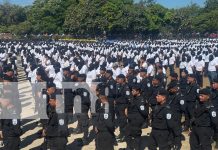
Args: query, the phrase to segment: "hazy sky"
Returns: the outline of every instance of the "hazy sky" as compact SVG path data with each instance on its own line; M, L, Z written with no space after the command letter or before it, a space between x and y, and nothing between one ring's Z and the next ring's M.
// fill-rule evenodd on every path
M201 6L203 6L205 1L206 0L156 0L156 2L157 2L165 6L165 7L172 8L179 8L187 5L191 3L191 2L199 4ZM34 0L9 0L10 3L12 3L24 6L26 5L30 5L32 4ZM0 4L1 3L5 0L0 0ZM140 0L135 0L136 2Z

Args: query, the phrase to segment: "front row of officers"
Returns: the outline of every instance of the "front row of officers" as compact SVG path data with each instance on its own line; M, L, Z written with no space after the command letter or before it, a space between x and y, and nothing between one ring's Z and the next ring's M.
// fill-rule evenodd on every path
M167 90L158 87L153 96L148 100L142 91L140 84L134 83L130 88L125 83L125 76L119 75L117 82L118 95L116 98L110 97L110 90L114 88L106 82L99 84L96 89L98 98L95 105L96 112L91 114L92 118L93 130L95 134L95 138L96 150L113 150L117 141L127 143L127 150L141 150L145 148L141 147L141 142L142 129L151 125L151 131L148 142L148 150L155 150L158 148L161 150L180 150L182 145L181 143L184 138L182 134L182 125L181 121L184 112L190 107L188 116L190 117L188 122L190 130L190 146L191 150L212 150L211 144L213 139L217 140L218 136L218 118L217 114L218 88L218 80L213 81L213 91L207 88L197 91L198 95L194 97L193 93L190 94L193 89L196 90L194 85L188 91L186 95L190 95L191 99L185 100L176 82L171 82L168 86ZM47 113L48 119L41 119L42 129L41 134L45 139L41 149L60 150L65 150L67 146L69 133L68 126L69 122L72 118L66 111L61 109L64 104L59 101L56 97L56 87L54 83L48 83L47 89L43 92L47 95ZM20 146L20 137L22 134L21 123L19 119L12 119L17 117L16 109L10 99L5 98L0 100L2 108L11 115L11 119L1 119L0 127L1 129L0 135L3 140L5 150L18 150ZM89 125L89 111L91 104L88 90L80 88L76 90L74 94L79 95L81 99L81 104L82 112L74 114L78 120L78 124L74 132L83 134L82 142L84 146L89 143L89 135L88 131ZM86 79L86 75L78 75L78 81L85 84ZM114 135L116 127L119 127L120 133L118 137ZM11 81L6 75L3 79L3 83L7 83ZM64 91L66 95L68 91ZM108 87L109 91L106 90Z

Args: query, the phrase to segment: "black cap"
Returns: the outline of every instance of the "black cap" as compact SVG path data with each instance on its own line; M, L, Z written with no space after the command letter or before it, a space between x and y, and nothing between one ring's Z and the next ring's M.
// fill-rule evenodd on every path
M70 71L70 67L66 67L62 69L64 70L62 71Z
M147 70L143 68L139 70L141 71L140 72L148 73L147 72Z
M8 81L13 82L13 78L9 76L6 74L3 75L3 80L7 80Z
M47 84L47 88L51 88L52 87L56 88L56 85L52 82L48 82Z
M189 74L188 77L195 78L197 77L193 74Z
M113 71L111 70L107 70L106 73L110 74L112 76L113 75Z
M177 82L172 82L168 84L167 89L169 90L173 88L178 87L178 86Z
M105 71L106 71L106 69L103 65L102 67L101 65L100 70Z
M171 77L178 78L178 74L177 73L174 73L170 74Z
M141 88L140 84L136 84L138 83L132 85L132 89L140 90L141 92Z
M86 79L86 74L78 74L77 78L78 76L78 78L82 78Z
M188 74L188 71L184 69L181 71L184 72L186 74Z
M157 95L161 95L166 96L168 95L168 92L164 89L163 88L159 90Z
M199 94L206 95L210 95L211 93L210 89L209 88L206 88L199 90Z
M122 74L121 74L116 77L118 78L125 79L125 76Z
M152 79L155 80L161 81L161 80L160 76L157 75Z
M213 80L213 83L218 83L218 78L217 78Z

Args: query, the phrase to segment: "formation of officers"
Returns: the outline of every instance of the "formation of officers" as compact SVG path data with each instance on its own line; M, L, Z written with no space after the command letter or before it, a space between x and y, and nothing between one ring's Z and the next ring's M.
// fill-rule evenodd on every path
M20 137L22 134L21 120L18 119L22 111L18 88L13 86L11 82L18 82L17 77L17 56L21 57L21 61L27 78L31 84L32 88L32 94L35 100L35 111L40 115L43 106L46 106L47 119L40 119L38 124L41 128L39 135L45 139L41 149L59 150L63 150L67 149L68 138L71 134L67 126L72 123L75 118L78 122L77 127L73 130L73 134L83 134L83 137L77 141L80 146L87 145L92 141L92 135L95 139L95 150L113 150L115 145L120 142L127 142L126 150L142 150L146 148L141 143L146 142L146 146L150 150L155 150L158 148L161 150L180 150L182 146L182 141L186 139L181 132L189 132L190 137L189 140L191 150L212 150L212 142L216 142L215 148L218 149L218 118L217 114L218 108L218 41L216 40L205 39L188 41L184 40L134 41L121 41L88 43L82 42L43 41L3 42L0 45L0 80L2 83L0 104L2 112L9 114L10 118L1 119L0 128L1 129L0 136L3 140L3 149L8 150L18 150L21 144ZM82 86L74 90L63 88L63 82L69 82L78 83ZM94 106L92 106L91 95L92 84L98 82L95 89L97 100ZM148 138L143 141L142 134L142 129L151 127L151 131ZM209 86L203 89L203 75L209 78ZM36 84L46 82L46 89L40 89ZM119 128L119 135L115 135L115 128ZM63 101L57 98L57 95L63 95ZM175 68L179 68L179 74L176 73ZM94 107L96 112L91 112L92 107ZM89 129L90 125L93 127L91 131ZM170 74L167 76L168 69Z

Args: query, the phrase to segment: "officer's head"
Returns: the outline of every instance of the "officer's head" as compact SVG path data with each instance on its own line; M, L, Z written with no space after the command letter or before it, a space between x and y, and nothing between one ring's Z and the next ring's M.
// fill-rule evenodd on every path
M86 74L79 74L78 77L78 82L85 82L86 80Z
M100 74L103 75L105 74L106 70L107 69L103 66L101 66L100 69Z
M155 86L159 85L160 81L161 80L159 76L155 76L152 81L152 85Z
M177 80L178 78L178 74L176 73L172 73L171 75L170 73L171 80Z
M141 92L141 88L139 84L136 84L132 86L132 95L135 96L140 96Z
M121 74L117 76L117 83L119 84L123 84L125 81L125 76L122 74Z
M184 79L186 77L188 73L187 70L183 70L181 73L181 75Z
M209 101L211 93L210 89L206 88L202 89L199 91L199 98L200 102L205 102Z
M52 82L48 82L47 85L47 93L50 95L54 93L55 93L56 89L56 85Z
M141 69L140 72L140 77L145 78L147 77L147 70L145 69Z
M134 72L134 66L132 65L131 64L128 70L128 74L133 74Z
M168 94L168 92L164 89L160 89L157 94L156 99L159 105L160 104L164 104L166 101Z
M187 83L190 84L195 83L196 79L195 75L193 74L189 74L187 79Z
M65 77L69 76L70 72L70 67L65 67L67 68L63 68L63 74Z
M215 80L214 78L212 85L213 89L218 90L218 78L216 78Z
M49 100L49 105L52 107L56 107L57 105L56 95L54 93L50 95Z
M105 76L108 80L110 78L114 75L113 74L112 70L107 70Z
M159 74L163 73L163 68L160 64L157 69L157 73Z
M168 85L167 89L169 93L173 94L178 92L179 88L177 82L172 82Z

